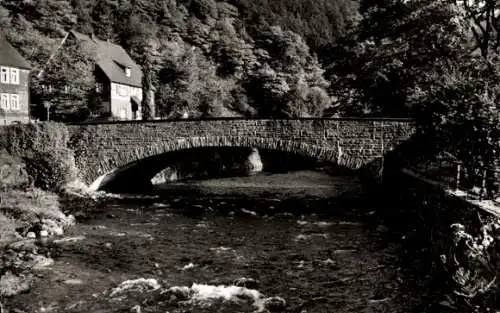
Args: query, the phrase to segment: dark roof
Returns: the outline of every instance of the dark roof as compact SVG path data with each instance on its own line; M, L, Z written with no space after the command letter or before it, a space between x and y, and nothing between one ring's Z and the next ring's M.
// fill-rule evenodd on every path
M31 69L31 65L27 62L13 46L9 43L5 37L0 36L0 65L14 67L24 69Z
M96 63L110 80L117 83L140 87L142 86L142 72L141 68L120 45L100 40L94 37L92 38L84 34L79 33L75 31L70 31L76 39L88 42L93 43L96 49L96 54L95 59ZM126 76L125 68L131 68L131 73L130 78Z

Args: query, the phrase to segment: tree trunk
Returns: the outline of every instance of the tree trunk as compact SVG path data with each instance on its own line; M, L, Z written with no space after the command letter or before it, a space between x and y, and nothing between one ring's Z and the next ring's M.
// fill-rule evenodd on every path
M141 105L142 105L142 120L150 120L154 119L155 113L155 106L154 102L152 98L153 89L152 82L152 66L150 58L146 56L145 63L143 67L143 74L142 83L143 97Z

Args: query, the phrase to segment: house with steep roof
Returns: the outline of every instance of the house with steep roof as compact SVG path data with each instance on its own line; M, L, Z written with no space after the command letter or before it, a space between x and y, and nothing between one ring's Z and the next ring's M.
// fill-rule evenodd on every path
M0 36L0 125L4 125L16 123L30 123L29 96L29 85L31 66L11 44L7 40L5 37Z
M142 87L142 71L140 67L121 46L110 42L101 40L94 36L89 36L74 31L70 31L68 40L72 40L83 41L92 45L95 49L95 69L96 93L98 101L98 106L93 113L93 117L111 120L135 120L141 118L141 104L143 96Z

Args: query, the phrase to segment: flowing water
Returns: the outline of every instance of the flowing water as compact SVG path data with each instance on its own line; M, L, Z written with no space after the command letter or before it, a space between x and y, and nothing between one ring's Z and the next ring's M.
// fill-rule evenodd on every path
M67 238L54 244L55 265L37 272L38 278L30 292L16 297L9 302L10 307L22 312L253 312L263 311L308 312L414 312L421 304L412 287L413 277L402 266L399 255L402 247L379 222L372 206L359 199L359 186L354 178L343 178L307 173L237 179L219 180L212 184L184 185L167 188L150 197L108 199L94 208L91 218L83 220L65 234Z

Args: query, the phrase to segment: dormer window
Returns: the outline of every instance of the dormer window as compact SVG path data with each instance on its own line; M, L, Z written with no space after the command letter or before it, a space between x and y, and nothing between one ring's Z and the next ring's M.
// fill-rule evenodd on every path
M125 73L127 77L130 77L131 75L131 68L126 67L125 69Z

